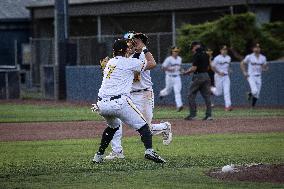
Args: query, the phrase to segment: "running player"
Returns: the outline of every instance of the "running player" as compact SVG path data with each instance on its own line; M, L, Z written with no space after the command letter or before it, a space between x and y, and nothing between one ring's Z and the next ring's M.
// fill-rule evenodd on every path
M170 94L171 91L174 90L176 106L178 112L180 112L183 108L183 106L181 94L182 84L180 75L182 59L179 55L180 49L177 47L172 47L171 52L171 56L167 57L163 63L161 68L165 71L166 75L165 79L166 87L162 90L160 92L160 99Z
M256 103L259 98L262 82L262 71L267 71L268 69L267 61L265 56L261 54L261 50L260 45L261 44L257 43L253 46L253 53L246 56L244 60L240 64L242 71L244 75L247 79L250 86L251 91L247 93L248 97L248 100L252 102L251 103L252 107L255 107ZM245 64L249 65L247 71L246 68Z
M213 63L212 61L211 67L215 73L214 77L215 83L215 87L211 87L211 92L216 96L220 96L223 92L224 96L225 106L225 111L231 111L232 109L231 104L230 85L230 80L229 76L230 68L231 58L228 54L228 50L226 45L223 45L220 49L220 54L214 58Z

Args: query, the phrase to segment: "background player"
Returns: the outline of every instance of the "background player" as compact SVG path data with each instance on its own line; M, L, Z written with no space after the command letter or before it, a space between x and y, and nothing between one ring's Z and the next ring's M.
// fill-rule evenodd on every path
M154 100L154 96L152 86L153 85L151 81L150 70L147 70L142 72L135 72L132 86L131 97L132 101L135 105L138 108L145 118L151 130L154 135L163 134L163 144L168 145L172 141L172 137L171 126L169 122L166 122L158 124L151 124L153 116ZM125 36L128 40L128 57L140 59L141 61L145 61L145 53L141 50L146 47L145 44L147 44L148 38L145 34L139 33L130 33ZM116 158L121 159L125 157L123 153L123 148L121 143L122 137L122 126L116 131L114 136L111 142L112 147L112 151L109 155L105 157L105 159L112 160Z
M214 59L211 64L211 67L215 73L214 78L215 83L215 87L211 87L211 92L216 96L220 96L223 92L224 96L225 106L225 111L231 111L232 109L231 104L230 85L230 80L229 76L230 68L231 58L228 54L228 50L226 45L222 45L220 49L220 54L214 58Z
M141 113L132 102L130 98L130 93L134 76L134 72L140 72L146 70L152 69L157 65L151 53L145 48L143 49L147 63L134 58L126 58L127 44L125 40L117 40L113 46L114 57L108 61L104 70L104 75L101 87L99 90L97 106L99 114L103 116L109 126L104 130L99 149L93 159L93 162L98 163L102 163L105 150L108 146L114 135L121 125L121 121L138 131L146 149L145 154L145 158L158 163L163 163L166 161L158 155L152 148L152 135L146 120Z
M253 46L253 53L246 56L244 60L240 64L242 71L244 75L247 79L250 86L251 91L248 94L248 100L252 102L251 103L252 107L254 107L259 97L262 83L261 77L262 75L262 71L267 71L268 69L266 57L260 53L261 51L260 45L261 44L257 43ZM246 68L245 64L249 65L247 71Z
M180 49L176 47L172 47L171 52L171 56L167 57L164 61L162 65L162 69L164 70L166 74L165 81L166 85L164 89L160 91L160 99L170 94L171 91L174 90L176 106L178 112L182 110L183 109L183 105L181 95L182 84L180 75L182 59L179 55Z

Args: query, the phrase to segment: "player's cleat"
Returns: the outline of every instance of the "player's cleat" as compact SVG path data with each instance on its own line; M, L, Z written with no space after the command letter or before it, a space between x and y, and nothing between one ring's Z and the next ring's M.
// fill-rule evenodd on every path
M96 153L92 160L93 163L102 163L104 158L102 157L105 155L101 155L98 153Z
M178 108L177 107L177 112L181 112L183 110L183 106L182 106Z
M230 106L228 107L227 108L226 106L225 111L232 111L234 109Z
M119 152L119 153L112 151L113 152L109 152L111 153L104 158L104 159L109 160L120 159L124 159L125 157L123 153L123 151Z
M171 124L169 122L165 122L166 126L167 124L167 128L164 132L163 130L163 144L165 145L169 145L172 141L173 135L171 129Z
M252 93L251 92L247 92L246 94L247 96L247 100L250 101L252 100Z
M159 100L163 100L164 96L159 96Z
M197 120L197 117L196 116L192 116L190 115L186 117L185 116L184 120L192 121Z
M145 158L149 160L153 161L157 163L165 163L167 162L154 151L152 150L146 150L145 153Z
M202 120L205 121L209 121L213 120L213 117L209 116L204 117Z
M215 106L215 104L213 103L211 103L211 107L214 108Z

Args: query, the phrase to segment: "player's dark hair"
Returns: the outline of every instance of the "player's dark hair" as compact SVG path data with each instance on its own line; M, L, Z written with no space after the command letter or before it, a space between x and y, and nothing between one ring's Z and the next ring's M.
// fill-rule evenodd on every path
M116 56L125 56L125 55L127 51L128 45L127 46L127 41L123 39L119 39L115 41L113 45L113 55Z

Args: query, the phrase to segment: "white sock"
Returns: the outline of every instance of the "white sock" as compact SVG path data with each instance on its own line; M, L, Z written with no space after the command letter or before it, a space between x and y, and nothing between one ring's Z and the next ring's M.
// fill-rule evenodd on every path
M151 124L151 130L154 136L155 135L162 133L165 129L166 130L167 129L167 125L164 123L160 123L158 124Z
M145 152L145 154L150 154L154 151L151 147L151 149L147 149Z

